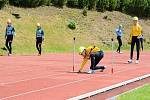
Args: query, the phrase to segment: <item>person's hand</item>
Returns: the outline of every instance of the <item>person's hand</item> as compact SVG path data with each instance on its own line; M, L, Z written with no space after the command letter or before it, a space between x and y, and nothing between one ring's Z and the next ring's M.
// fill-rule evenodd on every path
M8 36L3 37L6 39L7 37Z
M140 35L137 37L138 39L142 38L142 35Z
M131 44L131 41L128 41L128 44Z
M79 70L78 73L81 73L81 70Z

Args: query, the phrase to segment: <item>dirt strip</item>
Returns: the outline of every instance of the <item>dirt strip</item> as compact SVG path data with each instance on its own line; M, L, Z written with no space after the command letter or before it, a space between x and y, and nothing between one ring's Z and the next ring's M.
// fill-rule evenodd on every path
M136 88L145 84L150 83L150 78L145 78L147 79L143 79L143 80L132 83L129 84L115 89L102 93L96 95L89 98L83 99L84 100L105 100L112 97L120 94L130 90Z

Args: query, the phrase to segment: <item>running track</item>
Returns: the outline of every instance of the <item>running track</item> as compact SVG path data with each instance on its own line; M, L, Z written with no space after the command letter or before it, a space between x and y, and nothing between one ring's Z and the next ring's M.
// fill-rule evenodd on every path
M115 53L115 59L114 72L112 75L111 70L112 66L111 62L111 58L112 54L110 52L106 52L105 55L104 59L101 61L100 65L105 65L109 67L103 72L97 72L94 74L82 74L72 73L72 54L66 53L68 54L51 54L39 56L1 56L0 59L0 100L63 100L67 99L89 92L112 85L119 83L123 81L127 80L147 74L150 74L150 52L143 52L141 53L141 57L140 64L128 64L126 63L129 57L129 52L123 53L124 54L119 54ZM75 70L78 70L79 67L82 59L79 55L76 55L76 65ZM84 70L86 71L90 62Z

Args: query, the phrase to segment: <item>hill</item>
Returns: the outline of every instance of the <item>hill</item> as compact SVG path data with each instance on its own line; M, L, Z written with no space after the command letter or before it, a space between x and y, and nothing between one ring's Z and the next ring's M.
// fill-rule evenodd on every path
M88 16L83 16L82 11L83 10L78 9L74 9L65 7L62 9L50 6L50 7L27 8L19 8L11 6L8 6L0 10L1 15L0 18L0 48L3 48L5 43L4 39L4 35L6 24L7 18L11 18L15 27L17 35L16 36L13 43L13 48L14 48L13 52L16 54L31 54L36 53L35 42L35 36L36 24L37 22L41 23L42 26L45 32L45 38L43 46L44 52L43 50L44 53L55 52L71 52L73 48L73 39L74 35L76 38L77 48L81 45L96 45L101 46L102 49L106 50L110 50L110 43L104 42L101 41L109 41L113 37L117 42L116 37L114 31L116 27L120 24L122 24L123 25L124 33L123 39L124 45L123 49L125 50L129 49L129 44L128 46L127 41L129 37L130 28L132 24L131 16L116 11L110 12L107 11L103 13L95 11L88 11ZM150 51L150 20L146 19L141 19L140 22L143 28L143 33L145 37L145 48ZM70 20L75 20L77 24L77 28L74 30L69 29L67 25L69 21ZM5 51L1 49L0 54L6 54L6 51ZM20 18L16 18L13 14L19 14Z

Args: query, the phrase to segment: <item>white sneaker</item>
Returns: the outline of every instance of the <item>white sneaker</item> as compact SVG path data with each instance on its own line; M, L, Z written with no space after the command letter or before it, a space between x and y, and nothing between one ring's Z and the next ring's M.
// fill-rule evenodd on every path
M93 74L94 72L95 71L90 69L87 73L89 74Z
M137 61L134 63L139 64L139 60L135 60Z
M123 54L123 52L118 52L121 54Z
M13 54L8 53L8 56L11 56Z
M129 61L128 59L128 63L132 63L132 62L131 58Z

